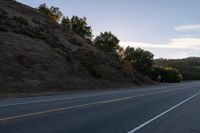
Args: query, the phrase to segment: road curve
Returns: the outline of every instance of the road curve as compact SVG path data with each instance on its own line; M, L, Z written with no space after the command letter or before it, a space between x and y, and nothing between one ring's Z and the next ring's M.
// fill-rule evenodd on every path
M111 91L103 91L83 93L70 94L46 96L32 97L24 98L2 99L0 101L0 133L137 133L200 133L200 127L199 125L200 121L200 81L195 81L191 82L187 82L172 84L163 84L146 87L141 87L133 89L126 89Z

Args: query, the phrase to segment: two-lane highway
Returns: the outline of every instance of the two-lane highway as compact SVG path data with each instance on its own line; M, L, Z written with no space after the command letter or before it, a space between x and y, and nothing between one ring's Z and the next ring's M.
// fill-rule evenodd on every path
M146 87L142 87L135 89L127 89L111 91L102 91L86 93L70 94L46 96L23 98L3 99L0 100L0 133L136 133L134 132L143 133L175 133L179 132L184 133L200 133L200 81L194 81L192 82L187 82L175 84L163 84Z

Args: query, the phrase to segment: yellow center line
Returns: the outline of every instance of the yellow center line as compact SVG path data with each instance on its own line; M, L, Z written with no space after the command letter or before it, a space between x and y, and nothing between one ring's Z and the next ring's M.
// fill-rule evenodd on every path
M152 93L142 94L131 96L119 98L108 100L101 101L90 103L89 103L78 105L67 107L60 108L47 110L48 111L42 111L34 113L30 113L22 115L14 116L3 118L0 119L0 122L4 122L10 120L18 119L32 116L36 116L50 113L58 112L67 110L72 109L83 107L94 105L100 104L104 104L116 102L132 99L138 97L146 96L151 95L163 93L172 92L176 90L183 90L181 89L173 89L175 90L170 90L166 91L156 92Z

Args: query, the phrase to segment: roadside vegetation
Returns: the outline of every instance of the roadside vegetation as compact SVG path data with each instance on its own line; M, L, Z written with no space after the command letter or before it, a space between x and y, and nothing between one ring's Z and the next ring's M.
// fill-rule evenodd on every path
M89 27L87 23L87 18L83 17L84 18L79 18L78 16L74 16L71 18L67 17L63 17L61 21L61 25L62 25L67 28L71 30L76 33L82 37L86 39L91 40L93 36L92 34L92 30L90 25Z
M38 8L38 10L42 13L46 15L53 21L61 25L67 29L77 34L83 38L91 42L91 44L106 54L113 57L118 59L121 63L121 68L124 75L129 77L133 76L136 72L138 72L146 76L147 76L153 80L161 82L171 82L169 83L179 82L183 79L182 75L178 69L174 68L174 66L170 66L166 65L167 66L162 67L162 63L158 63L159 61L158 59L156 62L157 65L155 65L154 56L150 51L147 51L141 48L128 47L124 49L124 48L120 47L119 43L120 41L113 33L109 31L101 32L100 35L99 35L94 38L91 26L88 25L86 17L81 18L77 16L72 16L71 18L64 16L58 7L51 6L50 8L45 4L41 4ZM96 76L101 74L95 74L98 72L95 72L94 67L87 66L89 67L86 68L92 69L92 74L93 72ZM89 63L89 64L94 65L94 64Z
M155 66L153 70L152 78L153 80L167 83L172 83L181 82L179 81L183 80L183 78L180 72L178 72L180 71L176 69L171 67L167 67Z
M63 14L62 13L59 9L58 7L51 6L50 8L46 6L48 5L44 4L46 3L42 4L38 7L38 9L39 11L45 14L53 20L53 21L58 22L59 22Z
M183 75L183 79L186 80L200 80L200 58L196 57L189 57L191 58L179 59L158 59L154 60L155 64L160 66L167 67L173 67L179 70L182 75Z

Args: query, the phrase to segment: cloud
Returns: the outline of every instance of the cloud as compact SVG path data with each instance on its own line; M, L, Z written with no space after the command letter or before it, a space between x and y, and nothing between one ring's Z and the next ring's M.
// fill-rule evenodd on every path
M125 48L128 46L135 47L140 47L147 50L151 51L155 56L155 58L183 58L191 56L200 56L200 34L196 32L200 32L200 24L196 24L198 25L180 25L176 27L175 28L176 31L187 32L189 32L189 35L188 33L184 35L180 35L175 38L173 38L169 39L169 41L165 43L158 43L140 42L133 41L131 42L120 42L120 45ZM195 32L193 33L191 35L191 32Z
M196 48L200 47L200 38L173 38L175 39L171 39L168 43L158 44L149 43L135 42L120 42L120 45L124 47L130 46L137 47L153 48L170 48L183 49L187 49Z
M167 45L171 46L175 46L177 48L189 48L190 49L195 48L199 48L200 46L200 38L175 38L173 39L172 39L170 43Z
M187 31L185 32L190 31L200 31L200 24L195 24L197 25L180 25L175 27L176 32L177 31L182 31L184 32Z
M150 51L154 53L156 58L161 58L159 57L166 58L182 58L190 56L200 56L200 38L173 38L166 43L160 44L149 43L141 42L120 42L120 45L125 48L128 46L135 47L140 47Z

